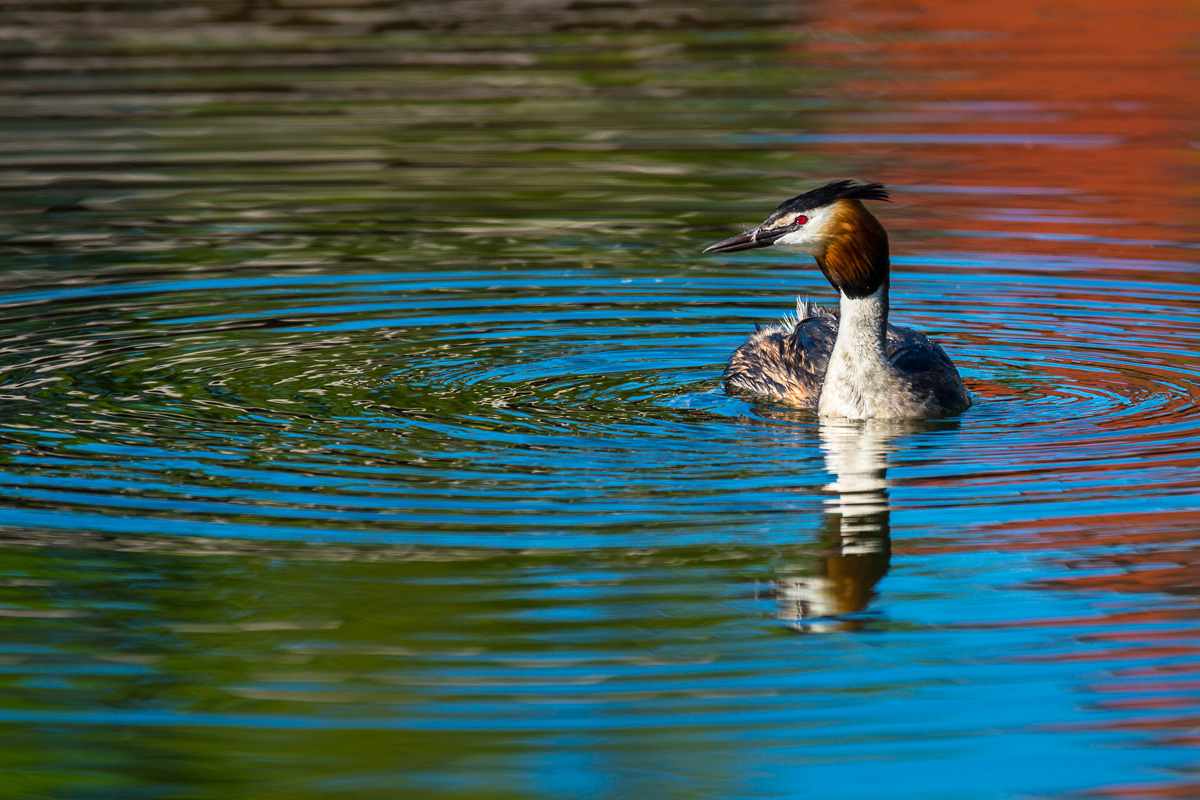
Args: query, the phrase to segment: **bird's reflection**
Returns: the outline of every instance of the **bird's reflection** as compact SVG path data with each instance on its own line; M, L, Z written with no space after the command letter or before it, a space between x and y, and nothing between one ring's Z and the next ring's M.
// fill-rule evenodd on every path
M823 421L818 433L827 468L836 478L827 485L826 516L817 541L818 556L800 566L779 569L777 579L778 616L800 630L816 632L859 629L864 621L852 615L864 610L875 596L875 586L889 569L891 553L887 461L895 437L911 429L910 424L876 420L860 421Z

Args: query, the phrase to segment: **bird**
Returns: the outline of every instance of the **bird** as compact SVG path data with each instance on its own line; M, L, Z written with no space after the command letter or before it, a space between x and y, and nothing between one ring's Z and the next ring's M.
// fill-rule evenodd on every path
M954 416L970 407L972 400L956 368L943 349L921 332L888 323L890 264L888 237L883 225L864 207L863 200L891 200L884 185L852 179L834 182L782 202L759 226L706 247L703 253L726 253L768 247L810 255L840 298L837 309L825 308L798 298L795 318L787 317L778 325L756 326L756 331L735 351L724 374L724 387L731 395L746 392L817 412L821 418L872 419L910 419Z

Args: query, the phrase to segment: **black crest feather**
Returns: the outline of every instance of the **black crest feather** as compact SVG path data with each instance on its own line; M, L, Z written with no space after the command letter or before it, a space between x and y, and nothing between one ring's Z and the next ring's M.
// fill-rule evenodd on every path
M882 184L865 182L855 179L850 179L832 183L787 200L780 204L771 216L784 212L792 213L819 208L843 199L876 200L890 201L889 193Z

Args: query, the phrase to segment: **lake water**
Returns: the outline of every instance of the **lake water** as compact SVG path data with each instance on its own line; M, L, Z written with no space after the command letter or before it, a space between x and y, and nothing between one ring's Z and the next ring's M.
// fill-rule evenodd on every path
M637 0L156 4L60 2L0 7L0 748L5 798L66 798L1191 798L1200 794L1200 215L1198 189L1200 20L1188 4L1095 2L658 4ZM871 205L892 234L892 320L930 332L956 360L977 405L953 421L840 425L722 393L720 370L748 331L831 291L809 261L767 251L704 257L703 246L757 223L783 198L847 176L886 182L896 202Z

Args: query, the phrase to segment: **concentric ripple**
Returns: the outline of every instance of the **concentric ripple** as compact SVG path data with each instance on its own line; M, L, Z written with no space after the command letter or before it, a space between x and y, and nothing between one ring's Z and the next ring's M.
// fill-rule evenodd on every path
M1197 19L1178 3L749 3L625 0L173 3L0 2L0 254L0 795L27 798L429 798L863 798L1196 797L1200 517L1200 220L1195 199ZM894 203L871 203L891 236L893 319L929 332L954 357L978 402L955 420L841 425L722 393L720 371L748 331L830 291L813 265L763 251L702 256L701 248L759 220L783 197L849 176L888 184Z
M284 538L477 544L498 535L505 544L634 545L666 528L682 539L736 532L787 536L775 513L785 507L816 516L821 504L784 499L778 489L822 485L827 480L814 418L726 397L718 386L724 360L754 323L786 311L791 299L776 289L781 274L819 297L813 274L774 268L731 277L724 263L707 270L633 278L613 270L399 273L229 275L186 280L140 275L137 280L51 287L10 287L3 309L3 380L9 519L14 524L155 532L167 521L195 534ZM893 477L914 479L912 493L899 493L895 508L1054 503L1070 483L1072 503L1108 504L1125 492L1165 495L1190 490L1185 447L1198 433L1200 297L1194 286L1053 276L1025 263L1021 275L1006 275L1002 263L986 263L988 278L960 286L952 271L986 256L911 258L898 264L893 318L933 332L956 359L978 403L947 431L912 432L912 447L892 458ZM921 455L936 442L936 462Z

